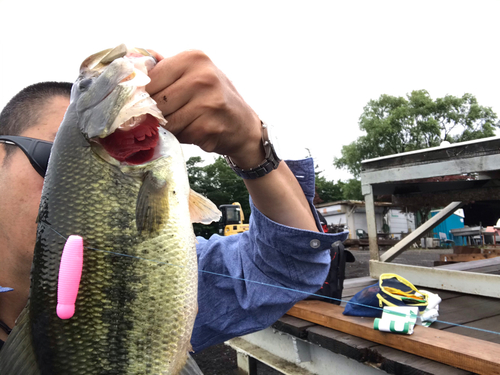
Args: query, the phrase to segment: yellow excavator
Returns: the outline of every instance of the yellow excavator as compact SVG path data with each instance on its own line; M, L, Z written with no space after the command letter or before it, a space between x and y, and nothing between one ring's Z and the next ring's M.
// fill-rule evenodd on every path
M240 204L241 203L235 202L231 204L221 205L220 204L219 208L222 214L219 224L219 234L222 235L227 236L239 233L242 233L249 230L249 224L243 224L244 220L244 214Z

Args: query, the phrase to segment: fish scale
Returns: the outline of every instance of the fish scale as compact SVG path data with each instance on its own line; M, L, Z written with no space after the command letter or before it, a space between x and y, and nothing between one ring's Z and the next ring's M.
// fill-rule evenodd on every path
M35 347L51 349L40 351L41 372L49 374L129 374L163 373L166 368L164 358L174 358L177 351L189 349L189 333L185 327L189 327L195 318L197 277L193 234L186 230L187 235L179 236L179 225L190 226L188 213L173 215L175 208L168 208L165 226L157 233L138 233L135 221L135 207L142 181L140 176L124 177L122 172L95 156L89 148L77 148L79 135L73 129L61 127L57 137L66 141L54 143L54 154L46 178L40 216L44 222L65 236L77 234L83 237L87 246L103 250L156 259L176 266L152 263L85 250L82 276L74 317L66 321L55 316L58 267L64 240L56 233L43 226L35 250L32 297L30 309ZM150 169L169 168L169 162L163 158L151 163ZM171 180L168 192L181 190ZM38 277L35 269L48 270L45 276Z
M197 260L192 221L207 223L219 219L220 213L214 204L189 189L186 169L179 143L172 134L160 128L155 159L134 165L119 162L110 156L95 138L98 134L109 135L120 122L129 124L130 117L123 116L118 122L121 107L127 107L127 113L133 113L135 107L126 101L135 91L118 86L122 79L130 75L130 64L124 57L128 49L122 45L114 49L101 52L90 57L82 64L81 75L73 87L70 105L55 139L44 183L38 218L39 223L32 267L30 298L0 354L0 373L25 375L202 374L189 356L191 333L197 311ZM59 267L66 237L80 235L84 241L83 266L74 315L68 319L61 319L56 315ZM166 123L151 98L140 109ZM77 84L90 75L96 81L81 88ZM143 261L137 258L155 259L158 263ZM148 82L142 77L142 85Z

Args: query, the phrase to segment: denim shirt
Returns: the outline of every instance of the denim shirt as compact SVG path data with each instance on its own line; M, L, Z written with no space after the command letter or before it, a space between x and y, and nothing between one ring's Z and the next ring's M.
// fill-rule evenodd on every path
M326 278L330 264L329 250L332 244L338 240L343 241L347 238L348 232L329 234L297 229L278 224L264 216L250 201L252 213L250 220L250 230L244 233L225 237L214 235L208 239L198 237L197 249L199 268L198 305L199 309L194 328L191 341L194 350L198 351L229 339L266 328L287 312L294 304L320 288ZM313 203L315 178L313 159L286 162L298 180L310 205L320 232L321 228ZM0 287L0 292L9 292L12 288Z
M330 246L337 241L345 241L349 232L330 234L292 228L275 222L267 218L255 207L250 199L252 214L250 220L250 230L243 233L225 237L214 235L208 239L198 237L197 249L199 265L198 312L191 340L195 352L229 339L266 328L287 312L295 303L321 288L329 270L330 262ZM301 185L316 220L317 228L321 231L316 211L312 203L315 192L315 179L313 158L303 160L286 162Z

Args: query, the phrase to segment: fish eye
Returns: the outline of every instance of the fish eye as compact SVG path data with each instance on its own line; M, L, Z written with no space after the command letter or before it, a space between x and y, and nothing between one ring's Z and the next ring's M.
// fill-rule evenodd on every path
M90 78L88 78L81 81L80 80L79 87L80 91L84 91L88 89L88 88L91 84L92 83L92 79Z

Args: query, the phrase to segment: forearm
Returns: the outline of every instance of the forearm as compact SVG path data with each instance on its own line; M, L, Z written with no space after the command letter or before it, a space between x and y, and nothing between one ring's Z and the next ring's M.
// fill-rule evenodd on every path
M270 219L278 223L295 228L314 231L318 231L317 227L308 202L296 178L285 162L281 162L277 169L265 176L254 180L244 180L255 206L266 216Z
M280 163L277 169L262 177L255 179L245 179L244 182L252 198L254 205L266 216L270 219L280 224L299 229L304 229L314 231L318 231L311 209L302 189L299 184L296 177L284 161ZM256 118L252 134L248 136L244 149L239 150L238 154L230 156L233 162L241 168L246 169L253 168L260 164L264 159L265 155L261 137L260 124L260 120Z

